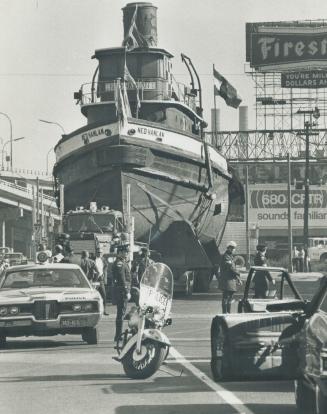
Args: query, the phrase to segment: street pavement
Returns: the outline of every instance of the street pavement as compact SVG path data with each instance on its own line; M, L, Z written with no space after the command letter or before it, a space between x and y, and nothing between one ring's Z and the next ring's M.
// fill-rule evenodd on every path
M13 414L64 414L77 413L112 414L231 414L235 413L254 414L296 414L292 382L288 381L233 382L217 384L211 379L210 366L210 326L212 317L221 310L220 294L214 280L210 293L204 294L196 294L190 299L179 296L173 300L173 325L164 329L174 346L166 362L157 374L147 380L131 380L125 376L121 365L111 358L116 355L113 345L115 307L109 306L110 316L104 317L99 325L101 336L99 344L93 346L82 343L80 336L60 336L41 338L34 337L9 339L7 348L0 351L0 413ZM307 287L312 285L310 278Z

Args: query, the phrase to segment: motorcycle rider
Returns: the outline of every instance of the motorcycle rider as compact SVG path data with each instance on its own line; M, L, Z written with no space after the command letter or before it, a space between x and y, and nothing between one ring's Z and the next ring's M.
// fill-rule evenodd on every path
M113 284L112 300L113 304L117 306L116 325L116 330L115 334L114 341L117 342L122 333L123 321L127 308L127 304L131 297L130 292L131 276L128 261L129 248L128 245L123 245L118 247L117 252L117 256L112 268Z
M242 284L239 273L237 272L236 267L234 261L234 253L237 245L234 241L230 241L227 246L226 250L221 259L220 268L220 284L219 288L223 291L222 304L222 313L230 313L231 309L231 305L234 293L237 291L237 284Z

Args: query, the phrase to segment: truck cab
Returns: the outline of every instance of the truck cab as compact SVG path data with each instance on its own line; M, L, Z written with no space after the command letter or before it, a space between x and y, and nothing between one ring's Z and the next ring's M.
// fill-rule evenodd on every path
M327 263L327 237L311 237L313 238L309 238L309 244L308 253L311 261L319 261L325 263Z

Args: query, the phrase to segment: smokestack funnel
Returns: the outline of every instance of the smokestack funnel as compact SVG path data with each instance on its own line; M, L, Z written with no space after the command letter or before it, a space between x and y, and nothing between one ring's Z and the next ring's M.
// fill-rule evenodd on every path
M148 2L136 2L132 3L128 3L123 9L124 38L123 45L128 46L132 46L132 48L139 47L157 47L157 7Z

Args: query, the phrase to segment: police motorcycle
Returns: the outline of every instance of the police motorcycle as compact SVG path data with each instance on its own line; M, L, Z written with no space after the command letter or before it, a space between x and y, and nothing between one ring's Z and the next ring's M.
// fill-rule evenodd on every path
M125 330L117 342L116 348L119 355L114 358L122 363L124 371L129 378L136 379L144 379L153 375L160 367L162 363L168 355L171 344L168 338L162 331L165 326L171 325L172 321L169 317L172 304L173 292L173 276L169 267L162 263L154 263L146 268L143 274L140 282L138 306L132 308L126 317L128 321L128 329Z

